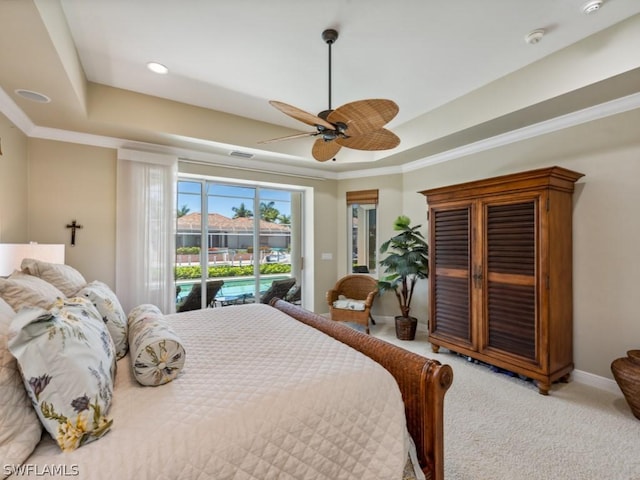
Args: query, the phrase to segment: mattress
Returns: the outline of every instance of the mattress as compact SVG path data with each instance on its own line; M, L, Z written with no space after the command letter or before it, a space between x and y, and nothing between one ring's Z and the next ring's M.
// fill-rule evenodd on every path
M112 429L104 438L64 454L46 434L25 465L29 467L18 478L41 478L44 471L48 478L115 479L328 479L401 479L411 442L407 432L401 395L393 377L381 366L355 350L266 305L252 304L187 312L166 317L181 339L186 352L185 367L174 381L158 387L143 387L132 376L129 354L118 362L114 400L108 415L113 421Z

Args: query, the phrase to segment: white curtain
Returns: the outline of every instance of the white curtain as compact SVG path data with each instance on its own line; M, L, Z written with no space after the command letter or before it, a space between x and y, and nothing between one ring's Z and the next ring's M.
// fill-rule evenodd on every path
M175 312L175 282L174 278L176 189L177 175L177 157L126 150L118 150L117 177L116 261L116 293L126 313L139 304L148 303L156 305L165 313Z

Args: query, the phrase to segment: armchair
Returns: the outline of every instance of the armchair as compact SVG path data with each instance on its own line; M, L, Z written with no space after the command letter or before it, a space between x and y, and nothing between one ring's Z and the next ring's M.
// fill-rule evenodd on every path
M374 299L378 292L377 284L377 280L367 275L353 274L342 278L335 284L334 288L328 291L326 296L327 302L330 308L331 319L335 321L352 322L364 326L366 333L369 333L369 318L375 324L370 312Z

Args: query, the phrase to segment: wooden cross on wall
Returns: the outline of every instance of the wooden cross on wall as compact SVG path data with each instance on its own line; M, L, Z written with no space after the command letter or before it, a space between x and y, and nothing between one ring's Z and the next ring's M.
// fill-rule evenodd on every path
M84 227L81 225L77 224L76 220L72 220L71 224L67 224L66 227L71 229L71 246L75 246L75 241L76 231L77 229L81 229Z

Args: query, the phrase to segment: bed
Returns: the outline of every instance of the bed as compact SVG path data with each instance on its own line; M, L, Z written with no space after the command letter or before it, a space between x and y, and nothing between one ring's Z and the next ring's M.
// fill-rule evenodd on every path
M305 479L393 479L412 478L443 479L443 400L452 379L452 369L276 298L269 305L255 304L191 311L164 317L184 346L186 360L176 379L158 387L141 386L135 379L129 354L118 360L112 402L108 413L114 424L102 438L65 453L46 432L19 472L3 471L10 478L62 478L70 476L93 479ZM411 464L419 471L411 472Z
M444 397L453 380L453 372L450 366L418 355L381 340L280 300L276 300L271 305L305 324L310 326L357 350L384 367L394 378L401 392L406 418L406 427L415 446L419 466L426 479L440 480L444 479L443 417L444 407Z

